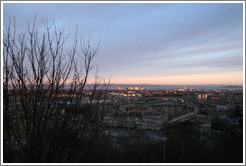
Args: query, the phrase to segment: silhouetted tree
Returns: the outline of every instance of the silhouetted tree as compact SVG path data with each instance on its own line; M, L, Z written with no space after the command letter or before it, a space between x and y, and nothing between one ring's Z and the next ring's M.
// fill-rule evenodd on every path
M3 107L3 128L4 162L82 162L86 159L97 136L100 126L101 118L98 113L99 101L102 97L96 94L96 90L101 82L97 74L95 77L95 81L90 91L86 90L89 74L92 68L92 62L98 52L99 44L95 47L91 47L90 42L78 41L77 36L77 27L73 47L66 50L64 45L68 39L64 32L57 29L54 22L50 24L44 21L45 32L41 33L35 28L36 16L31 27L28 23L26 32L17 34L15 24L11 24L11 21L4 31L3 38Z

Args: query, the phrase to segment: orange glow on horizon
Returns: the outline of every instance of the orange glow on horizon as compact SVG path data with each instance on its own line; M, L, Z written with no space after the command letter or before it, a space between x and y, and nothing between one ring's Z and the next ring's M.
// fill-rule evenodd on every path
M115 79L112 78L111 83L114 84L149 84L170 85L243 85L243 72L237 72L239 71L235 72L218 73L206 74L195 74L189 75L169 76L149 77L141 77L127 78L127 77Z

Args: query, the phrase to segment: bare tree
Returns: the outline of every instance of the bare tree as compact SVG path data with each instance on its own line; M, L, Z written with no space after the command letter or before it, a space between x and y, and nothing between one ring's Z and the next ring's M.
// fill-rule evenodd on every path
M31 27L28 23L26 33L16 34L16 26L10 22L4 31L3 38L3 93L4 97L3 122L4 138L3 142L4 146L4 162L85 162L99 131L101 118L98 117L98 106L95 101L102 99L97 93L97 89L100 83L100 79L96 77L93 86L90 91L87 87L89 74L92 68L92 62L98 52L99 44L95 47L91 47L90 41L87 42L77 39L77 27L73 47L66 50L64 45L68 39L64 32L57 29L54 22L50 23L43 21L45 30L42 34L35 28L36 16ZM80 50L78 49L79 44Z

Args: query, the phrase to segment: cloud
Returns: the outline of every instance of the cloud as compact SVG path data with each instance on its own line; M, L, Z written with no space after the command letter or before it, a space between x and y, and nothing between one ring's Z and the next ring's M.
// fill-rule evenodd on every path
M148 76L171 75L209 73L214 73L220 71L238 71L242 70L243 28L243 11L242 4L224 3L190 3L132 4L113 4L93 3L85 4L81 3L75 4L44 3L40 4L20 3L16 4L10 3L3 6L3 22L5 26L9 18L16 17L18 31L25 29L27 20L32 20L36 12L38 17L37 24L38 29L42 27L42 19L55 20L58 27L64 29L74 37L75 27L78 23L78 34L87 39L92 37L92 45L96 45L100 37L101 41L99 54L94 63L98 65L101 72L105 75L110 75L125 78L125 76ZM73 40L69 40L66 46L71 47Z

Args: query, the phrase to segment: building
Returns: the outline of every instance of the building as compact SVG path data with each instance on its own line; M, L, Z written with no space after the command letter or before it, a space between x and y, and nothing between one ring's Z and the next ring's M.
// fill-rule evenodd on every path
M210 134L211 123L211 119L209 117L202 115L197 115L197 116L191 119L191 121L195 127L195 128L197 132L198 139L201 141L207 141L208 138Z
M118 111L114 112L110 110L108 111L106 111L103 118L103 123L105 126L112 127L122 128L133 129L155 130L161 130L163 127L163 125L167 124L168 120L168 115L166 111L155 111L135 112L124 112Z

